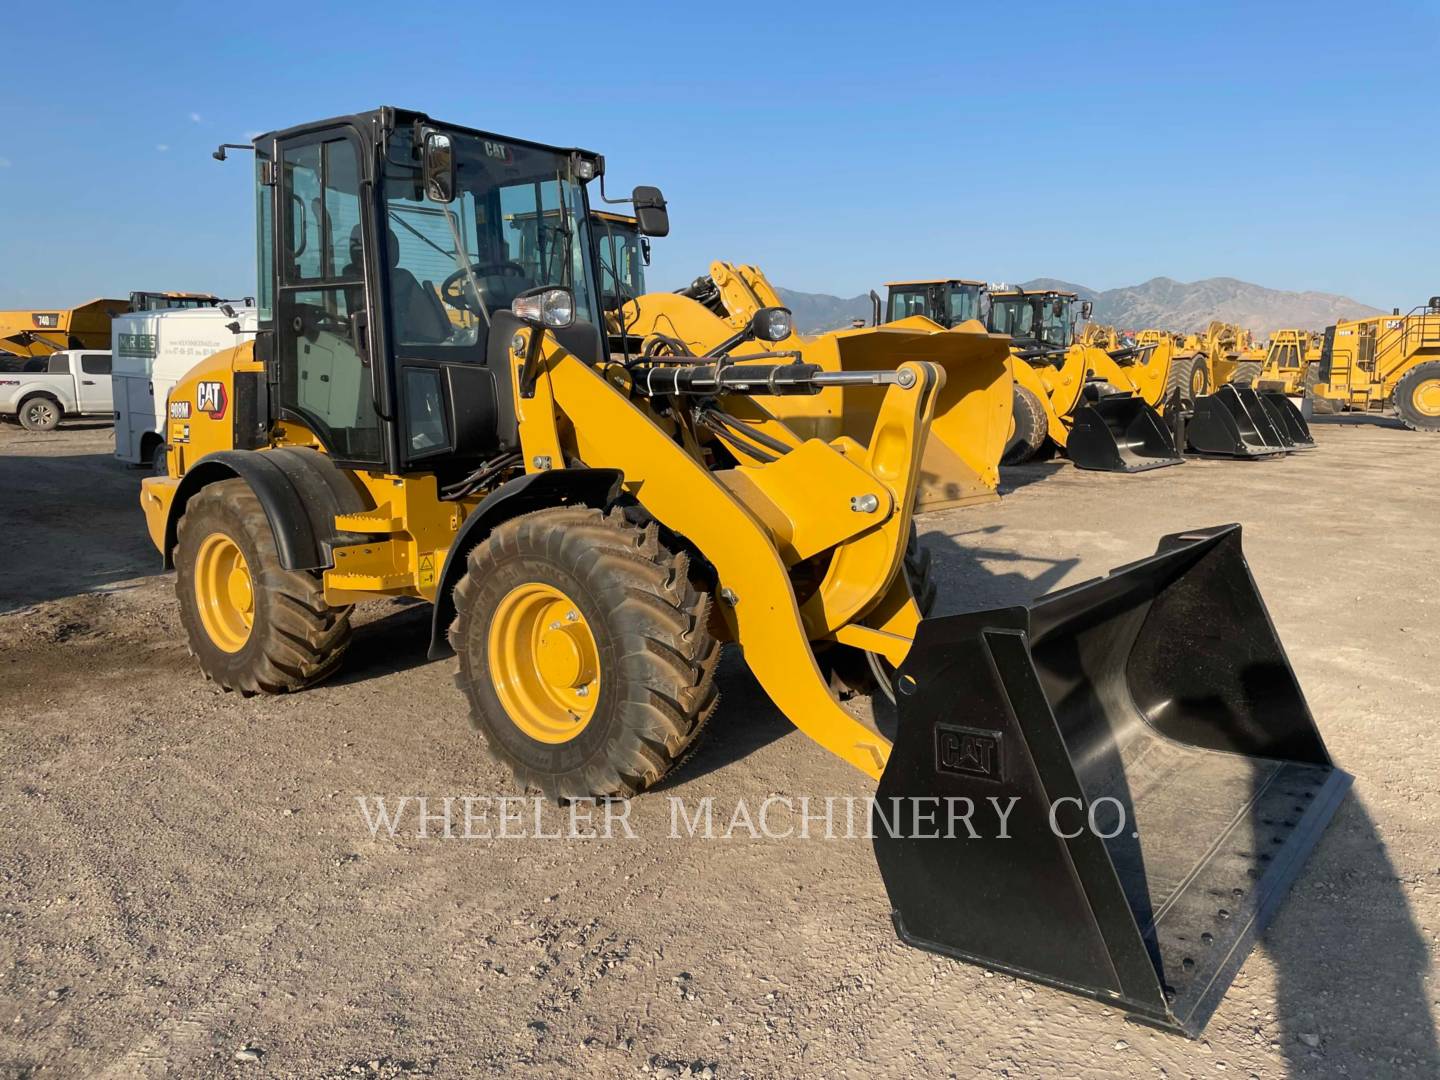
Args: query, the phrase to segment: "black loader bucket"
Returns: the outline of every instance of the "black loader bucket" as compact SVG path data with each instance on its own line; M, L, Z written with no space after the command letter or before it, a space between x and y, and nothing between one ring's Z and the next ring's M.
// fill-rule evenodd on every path
M1187 450L1200 455L1245 458L1271 456L1284 453L1293 447L1288 447L1253 389L1227 384L1213 394L1196 398L1194 410L1186 425Z
M1083 402L1073 411L1065 453L1078 468L1117 472L1135 472L1182 463L1184 459L1177 451L1172 434L1152 407L1140 397L1128 394L1111 394Z
M1309 427L1298 408L1283 393L1275 391L1257 391L1256 393L1262 407L1289 449L1314 449L1315 443Z
M872 813L874 848L900 938L910 944L1097 999L1153 1024L1194 1037L1202 1030L1259 935L1289 890L1351 783L1327 752L1241 552L1239 525L1164 537L1156 555L1024 606L923 620L897 680L898 732Z

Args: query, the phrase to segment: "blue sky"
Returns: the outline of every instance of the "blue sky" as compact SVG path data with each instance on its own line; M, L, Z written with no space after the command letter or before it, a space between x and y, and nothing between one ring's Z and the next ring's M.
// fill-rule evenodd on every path
M144 288L253 292L253 211L247 160L212 161L213 145L302 121L389 104L417 108L443 120L606 153L612 190L657 183L671 202L672 236L656 243L651 283L671 288L703 272L713 258L757 263L786 288L853 295L894 277L950 274L1011 281L1047 275L1106 289L1164 275L1186 281L1223 274L1275 287L1339 292L1381 307L1410 307L1440 290L1440 150L1432 114L1440 95L1440 6L1435 3L1020 3L695 5L628 3L594 21L596 5L357 3L265 7L20 3L6 14L7 38L29 44L33 67L8 71L0 99L0 308L57 305Z

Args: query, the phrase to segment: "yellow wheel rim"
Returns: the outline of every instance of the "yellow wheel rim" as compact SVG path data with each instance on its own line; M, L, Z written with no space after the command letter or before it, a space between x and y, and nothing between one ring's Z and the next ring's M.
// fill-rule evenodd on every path
M600 664L595 636L579 608L562 590L535 581L513 588L499 603L492 618L488 638L488 662L495 690L510 719L524 734L542 743L557 744L573 740L585 729L595 712L600 688Z
M249 639L254 621L254 586L249 567L241 550L230 537L222 533L211 533L201 543L196 557L195 572L195 589L199 614L206 633L218 648L230 653L239 652Z
M1421 383L1416 388L1412 399L1418 412L1428 417L1440 417L1440 379L1430 379Z
M1192 370L1191 387L1191 394L1192 398L1202 396L1205 390L1206 378L1205 370L1197 366Z

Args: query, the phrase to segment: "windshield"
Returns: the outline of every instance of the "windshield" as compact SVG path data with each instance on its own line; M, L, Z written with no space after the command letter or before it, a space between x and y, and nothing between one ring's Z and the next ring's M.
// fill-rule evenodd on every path
M596 217L591 224L598 246L602 305L607 310L619 309L624 301L643 295L645 290L644 277L644 262L638 229L634 222Z
M965 284L952 284L950 294L951 317L954 324L959 324L969 320L981 318L981 286Z
M1007 297L992 296L991 304L990 327L993 332L1007 334L1013 339L1034 339L1034 309L1028 298L1015 296Z
M1059 347L1068 347L1072 341L1072 325L1070 319L1070 303L1068 299L1048 297L1034 300L1041 309L1042 316L1040 337L1043 343ZM1058 314L1055 310L1057 306L1061 309Z
M403 344L465 346L477 344L495 311L509 308L516 296L539 286L562 286L574 292L578 319L598 323L599 311L593 284L583 185L573 179L570 155L468 135L451 134L456 170L456 196L447 205L425 200L410 151L411 135L406 131L394 135L387 154L385 196L391 300L397 341Z

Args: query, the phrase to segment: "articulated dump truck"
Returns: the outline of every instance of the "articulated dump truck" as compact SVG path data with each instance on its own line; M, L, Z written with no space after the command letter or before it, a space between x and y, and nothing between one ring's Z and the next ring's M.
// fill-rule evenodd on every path
M642 338L647 349L658 354L695 355L723 347L729 362L744 364L788 359L818 366L831 373L893 369L910 360L930 362L946 372L922 458L918 504L925 511L980 504L997 498L1000 462L1010 426L1011 388L1007 341L976 322L962 322L949 331L924 318L813 335L798 334L788 322L765 340L756 340L750 331L755 319L770 320L784 310L778 295L758 267L716 261L707 276L674 293L646 293L624 307L619 316L629 336ZM855 380L824 386L818 393L777 399L766 408L806 438L868 438L885 395L880 387Z
M431 656L454 655L457 685L490 752L525 786L561 799L628 798L654 786L684 759L706 727L726 724L713 684L720 647L734 643L781 715L878 786L872 814L875 853L900 937L913 945L1087 996L1172 1031L1198 1034L1309 856L1350 782L1331 762L1242 553L1238 525L1167 535L1152 555L1027 605L925 618L905 555L935 419L950 387L943 333L917 334L873 367L730 355L743 345L786 341L783 314L768 306L719 344L614 358L604 342L596 246L588 235L588 187L605 167L599 155L439 122L419 113L386 108L256 136L260 334L200 362L168 395L167 474L144 480L140 500L151 538L175 576L180 619L203 675L240 694L299 692L341 666L356 605L400 596L432 603ZM822 676L816 653L837 648L865 654L888 681L898 706L894 741L848 712ZM822 431L812 415L782 407L856 385L879 395L868 432ZM658 190L636 188L633 214L643 235L663 235L668 222ZM991 800L1008 811L1005 828L972 840L956 823ZM964 333L976 356L1005 350L982 331Z

